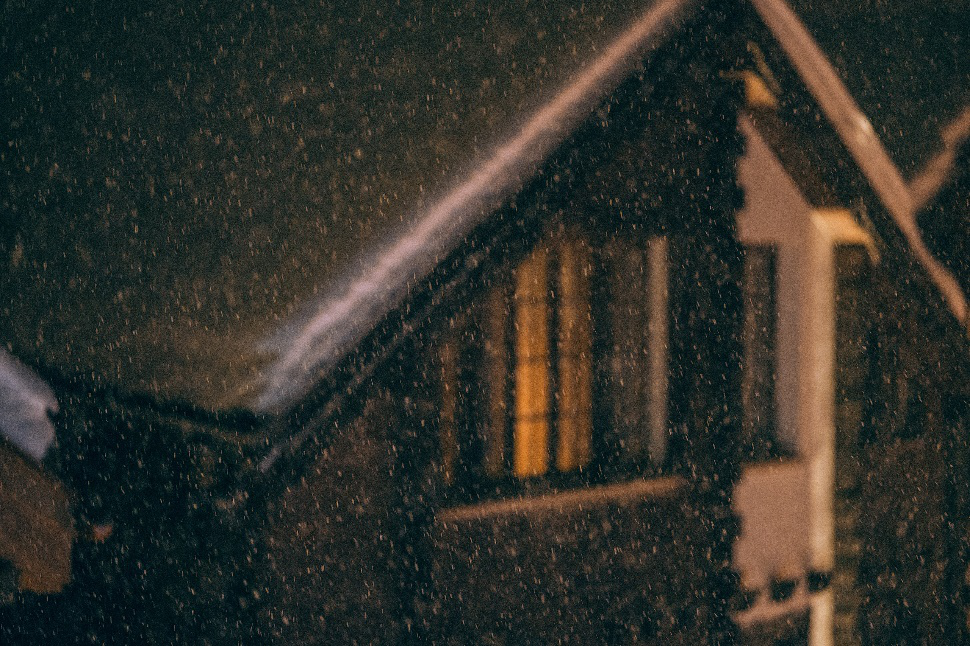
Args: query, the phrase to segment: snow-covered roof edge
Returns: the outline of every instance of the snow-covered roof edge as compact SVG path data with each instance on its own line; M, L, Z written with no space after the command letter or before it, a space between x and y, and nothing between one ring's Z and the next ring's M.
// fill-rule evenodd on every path
M956 163L960 149L970 138L970 104L962 112L942 129L940 138L944 148L933 158L924 165L909 182L909 186L914 202L914 208L918 211L929 205L957 170Z

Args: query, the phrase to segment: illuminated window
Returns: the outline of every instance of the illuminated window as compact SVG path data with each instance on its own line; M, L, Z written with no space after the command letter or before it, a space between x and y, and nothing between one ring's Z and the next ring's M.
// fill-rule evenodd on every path
M552 470L563 473L580 470L589 465L592 455L592 351L589 279L591 271L589 247L578 238L565 238L548 247L539 246L514 270L511 309L512 325L511 442L511 474L517 478L528 478L546 474ZM490 453L497 453L507 432L502 415L496 415L487 434ZM496 385L502 382L501 373L506 361L500 353L489 353ZM496 334L509 312L495 307L491 313L495 320L491 328ZM498 460L489 454L487 472L491 475L502 475ZM496 414L504 410L496 405ZM503 388L494 388L500 395Z
M565 233L545 239L464 313L439 351L442 386L441 424L442 460L447 484L530 481L539 478L566 479L623 472L655 472L664 464L667 447L667 354L668 314L666 241L662 238L632 241L611 241L595 249L582 234Z
M567 240L562 244L559 256L558 296L556 300L558 317L557 362L558 397L556 459L556 470L564 472L585 468L590 464L592 456L592 323L590 293L591 258L588 246L577 240Z
M513 302L514 329L513 434L513 449L512 470L517 477L525 477L543 474L549 469L549 439L551 404L550 316L551 312L549 276L549 253L540 247L516 269Z

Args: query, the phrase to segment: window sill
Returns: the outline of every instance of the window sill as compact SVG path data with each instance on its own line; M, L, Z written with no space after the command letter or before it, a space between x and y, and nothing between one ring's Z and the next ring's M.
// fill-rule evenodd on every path
M529 514L596 506L607 504L628 504L637 502L647 498L664 498L673 496L687 488L685 478L677 476L665 476L644 480L634 480L622 483L598 485L576 490L564 490L533 496L528 496L461 505L444 509L437 514L437 520L444 523L464 521L516 514Z

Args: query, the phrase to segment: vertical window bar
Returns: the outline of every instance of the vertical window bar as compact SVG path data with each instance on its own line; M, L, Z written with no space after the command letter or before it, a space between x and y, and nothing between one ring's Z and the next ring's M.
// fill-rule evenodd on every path
M561 242L558 278L558 401L556 467L561 473L585 468L592 459L592 335L589 279L591 272L590 249L582 240L570 237Z
M612 467L617 449L613 414L618 394L614 388L613 371L613 353L609 350L614 347L612 312L611 283L614 267L612 247L600 247L591 255L592 266L589 281L591 314L592 318L593 378L592 416L593 420L593 458L599 477L607 475Z
M455 482L455 475L458 456L457 427L457 411L458 405L457 391L458 387L457 350L455 339L450 335L440 347L439 356L441 395L440 428L442 477L446 486L452 486Z
M503 430L503 449L504 453L503 474L509 476L514 473L515 411L516 386L515 381L515 367L517 328L515 313L514 290L514 275L507 287L505 294L504 334L505 348L504 371L502 378L504 385L502 386L505 415Z
M651 462L658 467L663 465L666 459L668 439L668 369L669 305L668 282L668 250L666 237L657 236L650 239L647 245L647 296L648 304L647 327L647 402L648 450Z
M550 393L549 358L548 251L540 246L516 269L514 301L515 333L514 438L513 472L516 477L525 478L544 474L548 471L549 459Z
M547 441L549 452L548 463L552 469L558 464L558 452L560 445L560 431L558 419L560 410L560 372L562 367L560 363L560 306L561 294L559 277L561 265L561 241L557 240L552 246L548 254L548 262L546 270L547 280L547 296L546 301L549 313L548 328L548 341L549 355L547 361L550 398L549 403L549 434Z
M484 472L490 478L501 478L507 471L508 460L507 441L510 417L509 405L510 397L509 358L510 354L509 315L510 305L506 285L502 284L490 290L487 296L485 311L485 341L486 381L484 385L487 392L488 422L483 430L484 438Z

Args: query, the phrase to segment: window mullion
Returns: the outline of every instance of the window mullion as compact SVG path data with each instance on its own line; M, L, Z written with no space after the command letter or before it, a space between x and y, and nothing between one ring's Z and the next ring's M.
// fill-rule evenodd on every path
M591 355L592 335L590 315L589 274L589 248L580 238L568 238L562 242L558 272L557 298L555 306L557 317L558 412L557 420L558 434L556 464L559 471L572 471L586 467L592 459L592 366Z
M525 478L547 473L549 463L550 408L549 341L549 306L547 294L549 255L545 247L538 247L516 270L514 301L515 333L515 365L513 473L516 477Z

